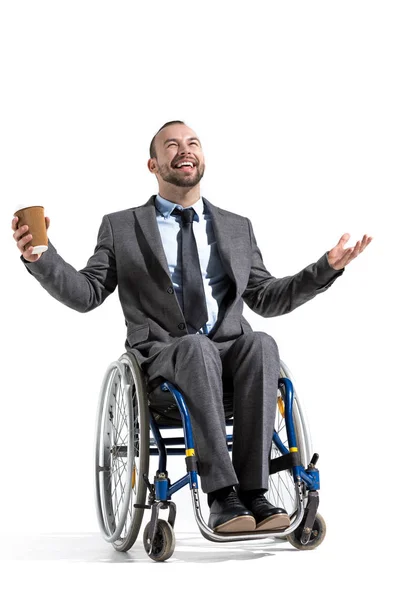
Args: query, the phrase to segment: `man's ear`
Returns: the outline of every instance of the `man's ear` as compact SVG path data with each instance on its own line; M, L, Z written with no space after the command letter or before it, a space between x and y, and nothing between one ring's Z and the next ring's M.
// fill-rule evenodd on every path
M150 158L148 161L147 165L150 172L154 173L157 167L157 165L155 159Z

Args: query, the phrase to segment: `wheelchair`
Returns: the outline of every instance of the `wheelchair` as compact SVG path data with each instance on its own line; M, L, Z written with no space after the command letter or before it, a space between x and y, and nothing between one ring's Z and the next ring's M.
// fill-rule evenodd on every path
M299 550L311 550L320 545L325 537L326 527L324 520L318 512L319 496L319 472L316 466L318 454L311 455L311 440L304 410L300 404L289 369L282 361L277 392L277 408L270 458L269 488L266 496L272 504L285 508L290 518L290 524L285 530L268 532L218 533L209 528L202 516L199 496L198 473L190 418L183 396L176 387L166 380L154 390L148 390L146 379L134 353L127 352L108 366L100 390L96 427L95 460L95 494L98 523L104 539L120 552L127 552L137 540L145 511L149 511L150 519L143 531L143 543L147 555L156 562L164 561L172 556L175 546L174 526L176 515L176 505L171 499L172 495L185 486L189 485L195 518L201 534L211 542L234 542L269 538L286 541ZM185 455L186 474L174 483L169 480L167 468L167 455ZM151 482L149 473L149 464L151 455L158 456L158 468ZM227 445L231 450L233 436L227 432L234 421L226 411ZM168 511L167 519L160 519L160 510ZM165 435L179 429L180 437ZM149 402L157 395L161 403Z

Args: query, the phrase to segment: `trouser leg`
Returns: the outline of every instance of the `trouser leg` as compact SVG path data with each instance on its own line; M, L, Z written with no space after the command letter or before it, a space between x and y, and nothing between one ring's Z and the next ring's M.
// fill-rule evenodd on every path
M144 366L150 382L156 378L161 377L176 385L182 393L190 415L198 460L202 490L207 493L238 483L226 443L226 429L223 405L222 376L222 364L218 348L208 337L201 335L188 335L177 340L160 352L151 363Z
M251 332L241 336L225 351L221 355L223 367L223 375L233 379L234 395L234 414L232 460L234 468L242 490L261 489L268 489L268 480L269 458L273 432L277 400L277 392L280 364L278 348L273 338L264 332Z

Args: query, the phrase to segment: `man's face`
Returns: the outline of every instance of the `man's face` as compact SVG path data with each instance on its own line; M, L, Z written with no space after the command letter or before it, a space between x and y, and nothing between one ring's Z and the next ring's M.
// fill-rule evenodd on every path
M149 160L149 167L159 180L161 179L166 182L181 187L192 187L196 186L204 175L205 165L202 149L200 142L194 131L185 125L175 124L165 128L156 136L155 143L157 157ZM177 166L187 162L193 163L191 167L190 165Z

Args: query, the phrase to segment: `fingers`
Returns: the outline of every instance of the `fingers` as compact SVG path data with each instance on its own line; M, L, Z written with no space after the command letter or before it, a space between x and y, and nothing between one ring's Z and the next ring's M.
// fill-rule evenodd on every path
M362 240L357 241L354 246L345 250L340 260L341 268L343 268L349 264L353 260L369 245L373 238L364 233ZM341 239L342 240L347 234L344 234Z
M18 247L21 253L22 253L30 246L28 246L33 237L29 232L27 235L25 235L22 237L20 239L17 243L17 247Z
M28 245L31 240L33 236L29 233L29 227L26 225L18 228L18 217L14 217L12 220L12 228L14 232L13 237L16 242L17 242L17 246L25 260L32 262L34 262L40 258L41 254L33 254L33 247Z
M362 239L362 240L357 241L357 242L353 248L351 248L352 251L350 255L350 260L352 260L358 256L369 244L372 240L372 237L368 236L365 233Z
M357 241L354 247L350 248L351 252L349 254L348 258L348 262L349 262L358 256L360 252L361 242L359 241Z
M18 217L14 217L12 221L12 228L14 232L13 236L16 241L18 242L22 235L26 234L27 230L28 231L29 227L26 225L23 226L18 228Z
M24 258L26 260L30 262L34 262L38 260L41 257L42 253L38 254L34 254L33 252L33 248L31 245L29 248L22 253L22 255Z
M17 217L12 220L12 228L14 231L13 237L17 244L18 248L22 251L24 245L31 239L32 239L32 235L28 233L29 228L26 224L18 229L17 224L18 219Z
M361 246L361 242L359 241L354 245L356 246L347 249L342 257L341 261L342 267L343 268L346 266L354 259L359 255Z
M337 264L336 268L340 268L341 269L348 265L350 261L354 258L352 255L354 251L355 247L351 247L351 248L346 249Z
M361 243L361 247L360 252L362 252L369 244L372 240L373 238L365 234L362 239Z
M349 233L344 233L346 234L343 234L339 240L339 241L337 245L342 247L343 248L345 244L349 241L350 237L351 237Z

